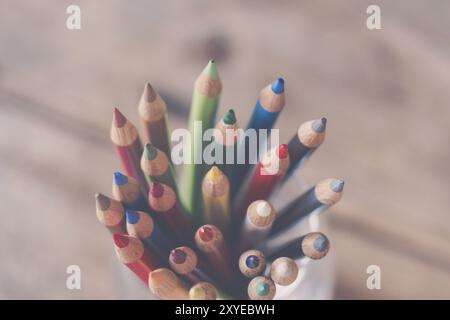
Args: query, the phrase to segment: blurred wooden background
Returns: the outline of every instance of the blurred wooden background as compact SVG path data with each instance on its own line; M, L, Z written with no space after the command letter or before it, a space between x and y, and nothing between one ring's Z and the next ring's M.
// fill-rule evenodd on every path
M303 169L310 183L329 176L344 177L347 183L343 200L331 211L333 230L330 236L337 257L336 298L450 298L450 221L448 203L450 184L450 42L450 3L444 0L422 1L222 1L31 1L3 0L0 4L0 168L2 172L0 183L2 222L0 226L0 298L118 298L110 238L95 219L93 194L98 191L110 193L111 173L119 166L109 141L109 130L112 106L119 106L131 120L137 121L137 102L144 83L150 80L169 103L172 127L181 126L187 113L193 81L209 57L216 57L224 86L221 111L230 106L235 108L242 123L246 123L259 89L281 74L287 82L287 106L279 120L282 138L287 139L301 122L324 114L329 120L327 141ZM81 265L83 274L82 291L70 291L65 288L66 267L71 264ZM65 28L66 7L76 2L82 9L82 31L70 31ZM366 9L369 4L379 4L382 11L382 30L370 31L366 28ZM372 264L380 265L382 273L382 289L371 291L366 288L366 267Z

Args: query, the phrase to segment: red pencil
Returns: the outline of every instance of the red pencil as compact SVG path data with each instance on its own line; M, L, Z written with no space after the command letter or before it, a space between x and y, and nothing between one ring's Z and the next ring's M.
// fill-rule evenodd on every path
M142 242L138 239L134 237L115 233L113 236L116 254L119 260L131 270L147 285L148 281L149 273L162 266L157 259L149 250L145 248Z
M211 267L211 270L214 270L216 275L228 284L232 281L232 267L230 266L231 256L229 249L226 244L222 232L215 225L204 225L198 229L195 235L195 241L198 249L204 253Z
M253 201L260 200L264 200L268 199L275 188L282 179L289 167L289 159L288 146L285 144L281 144L266 153L260 162L256 166L247 183L244 187L242 193L236 198L237 220L241 222L246 213L248 207Z
M113 115L113 119L110 134L111 139L115 147L117 155L118 155L123 169L126 174L136 179L145 193L148 193L148 185L145 177L140 167L140 160L143 150L141 142L136 127L129 121L125 117L117 108L114 108Z
M150 206L152 210L162 218L162 219L176 235L183 240L188 242L190 245L192 242L192 226L182 211L179 205L174 191L167 185L153 181L150 186L150 190L148 196Z

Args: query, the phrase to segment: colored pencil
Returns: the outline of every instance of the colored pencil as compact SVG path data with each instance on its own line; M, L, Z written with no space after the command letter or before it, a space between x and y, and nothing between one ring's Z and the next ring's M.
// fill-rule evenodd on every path
M187 213L191 214L196 225L201 225L201 195L197 192L201 186L201 181L206 171L206 167L203 163L203 135L204 131L213 127L217 110L222 87L214 60L210 60L208 64L196 80L192 100L189 121L189 129L191 133L191 152L190 163L184 165L182 174L181 187L180 200L183 207ZM198 126L201 125L201 130Z
M150 250L146 249L141 241L134 237L115 233L113 236L116 254L120 262L121 262L137 275L144 283L148 284L148 276L151 271L161 266L155 255Z
M174 173L172 167L168 158L166 154L151 144L146 144L144 148L143 154L141 158L141 168L146 177L149 184L152 182L157 182L165 184L169 186L177 193L177 187L175 182Z
M119 157L124 172L128 175L136 179L139 183L144 192L148 192L148 185L144 175L140 168L140 158L142 154L142 145L136 127L129 121L125 117L117 108L114 108L113 115L113 119L110 134L111 139L115 147L116 152Z
M158 297L163 300L189 300L189 288L175 273L170 270L166 268L161 268L151 272L148 277L148 285L152 293Z
M119 172L114 172L113 177L112 189L112 193L115 199L122 202L127 209L139 210L149 212L150 210L147 199L135 178L127 176Z
M233 109L229 109L216 125L214 132L214 143L218 145L217 149L222 151L221 152L220 162L216 163L228 178L233 188L234 188L233 184L236 180L235 175L235 170L237 162L237 149L239 133L239 126L236 119L235 113Z
M284 78L278 78L270 84L261 90L252 115L247 126L247 129L256 129L254 130L266 129L268 130L272 128L277 119L285 104L285 97Z
M212 282L211 277L207 274L205 265L202 265L198 258L196 254L191 248L184 246L173 249L170 253L169 258L169 263L172 269L189 283L194 284L199 282L206 281Z
M138 108L139 114L144 131L144 138L146 143L150 143L170 157L170 147L169 132L167 118L167 107L165 102L149 83L147 83L141 96Z
M186 216L183 213L179 205L174 191L169 186L154 181L150 186L150 190L148 196L150 208L165 222L176 236L177 237L185 241L189 244L192 243L192 238L193 232L192 227Z
M165 231L161 226L154 222L154 220L147 214L141 211L127 210L126 212L127 230L128 234L139 239L149 248L158 255L163 262L174 246L174 241Z
M191 287L189 291L189 299L192 300L216 300L218 296L216 288L210 283L206 282L199 282Z
M241 252L247 249L260 247L268 234L275 219L275 211L272 205L268 202L264 200L256 200L249 205L244 223L242 224L239 245Z
M195 235L195 241L198 248L206 257L211 267L211 269L215 271L215 275L225 282L231 281L232 277L230 262L231 255L228 247L224 240L223 234L218 228L213 225L204 225L198 229Z
M229 206L230 196L230 185L229 180L225 174L216 166L213 166L204 177L202 185L203 205L203 214L205 223L214 225L220 228L223 233L227 234L229 230L230 218L230 210Z
M257 276L251 280L248 286L248 295L251 300L273 300L276 292L276 287L274 283L270 278L262 276Z
M273 191L285 174L289 166L289 160L288 147L286 144L282 144L267 152L262 159L256 166L247 183L243 188L241 194L235 198L237 211L236 212L238 221L242 221L242 219L245 215L248 207L254 200L265 200L269 198Z
M326 179L321 181L315 186L311 188L306 192L295 199L279 212L278 216L273 225L271 231L272 236L282 232L314 211L320 209L328 208L340 200L344 185L344 181L339 179Z
M319 147L323 142L325 138L326 127L327 119L323 117L322 118L306 122L300 125L295 135L291 139L288 144L290 163L288 171L283 179L283 182Z
M120 202L110 198L100 193L95 194L96 206L96 214L99 221L112 233L119 233L123 234L126 233L125 227L124 210L123 206Z
M299 271L299 268L297 264L293 259L286 257L280 257L275 260L271 265L270 270L270 276L273 281L277 284L283 286L287 286L293 283L297 279Z
M257 250L249 250L244 252L240 255L239 262L239 269L242 275L248 278L253 278L262 274L266 267L266 259L264 255L261 251Z
M269 255L269 260L274 260L280 257L288 257L292 259L297 260L302 258L307 257L314 260L319 260L326 256L328 252L330 247L330 243L328 239L325 234L318 232L312 232L293 240L285 244L281 247L277 249Z
M246 129L251 129L256 130L257 141L256 146L257 150L256 154L250 154L248 143L242 143L239 147L245 155L246 160L245 164L237 166L238 173L236 176L236 185L240 185L247 175L250 173L251 163L255 163L258 156L262 151L260 147L266 143L259 134L259 130L271 130L285 104L284 79L278 78L263 89L261 91ZM267 136L271 133L268 131Z

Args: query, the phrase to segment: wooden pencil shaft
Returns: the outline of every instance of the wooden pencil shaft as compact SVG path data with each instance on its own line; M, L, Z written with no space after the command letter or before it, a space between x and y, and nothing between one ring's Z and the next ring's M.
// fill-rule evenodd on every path
M221 84L214 61L210 61L199 77L196 81L193 94L189 122L189 128L193 140L191 142L191 159L190 164L184 165L183 172L182 186L180 194L180 200L185 211L193 216L194 223L200 226L202 217L201 206L201 196L197 191L201 186L201 182L206 170L205 165L201 164L195 164L194 159L197 153L203 154L204 145L203 140L203 135L204 131L213 127L220 97L221 88ZM195 130L197 120L202 122L202 130ZM199 145L197 141L202 141Z
M223 233L227 234L229 230L230 218L229 198L230 190L230 186L229 179L215 165L205 176L202 183L203 211L205 223L217 226Z
M289 142L288 145L290 161L290 166L286 175L285 179L292 174L292 172L296 170L315 150L315 148L309 148L301 143L297 135L294 135Z
M162 151L158 149L153 145L147 144L141 158L141 168L145 175L149 184L153 182L157 182L165 184L169 186L177 193L177 185L176 185L174 172L169 160L168 156Z
M125 211L123 206L120 202L110 198L102 194L96 194L96 214L98 219L100 223L106 227L111 233L117 233L122 234L126 233L125 220Z
M119 245L117 241L117 234L114 234L116 254L119 260L138 276L144 283L148 284L148 276L151 271L161 266L157 257L151 253L151 251L147 250L139 239L133 237L125 236L120 236L128 240L128 245Z
M307 216L314 211L324 206L315 196L315 187L312 187L305 193L293 201L285 208L281 210L279 214L272 227L270 234L274 235L278 234L295 223L299 221L303 218Z
M294 260L297 260L302 258L305 257L301 244L305 236L302 236L302 237L292 240L276 251L272 253L268 256L268 260L271 261L281 257L288 257Z
M113 177L112 192L115 199L122 202L125 208L128 209L143 211L149 212L150 210L146 197L143 193L141 188L137 181L133 178L124 175L119 172L115 172Z

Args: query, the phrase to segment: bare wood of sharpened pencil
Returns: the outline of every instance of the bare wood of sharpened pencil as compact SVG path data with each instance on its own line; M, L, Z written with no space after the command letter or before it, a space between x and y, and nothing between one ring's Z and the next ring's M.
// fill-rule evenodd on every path
M228 282L232 280L232 273L230 263L231 255L220 229L213 225L205 225L200 227L195 234L195 242L199 250L203 252L216 276L218 276L222 281Z
M153 182L157 182L165 184L171 187L176 193L178 192L174 174L173 170L168 157L163 151L155 147L154 145L147 143L144 147L144 151L142 155L140 164L143 172L149 184Z
M235 177L237 161L237 147L240 127L237 122L235 113L233 109L229 109L215 126L214 135L214 142L222 151L222 157L217 165L224 173L228 178L233 189L235 186L236 179Z
M148 285L152 293L158 297L163 300L189 300L189 288L175 273L170 270L166 268L161 268L150 272L148 279Z
M262 276L254 277L250 282L248 286L248 295L251 300L273 300L276 292L276 287L274 283L270 278Z
M292 201L284 208L279 212L278 216L273 225L271 231L271 237L282 232L300 220L316 210L316 209L329 207L338 202L342 196L344 181L339 179L326 179L321 181L316 185Z
M288 257L280 257L275 260L271 265L270 270L270 276L273 281L277 284L283 286L287 286L293 283L297 279L299 271L299 268L296 262L292 259Z
M262 243L268 234L276 216L274 208L268 201L262 200L258 200L251 203L248 207L244 223L242 224L239 245L241 252L247 249L260 247Z
M207 282L200 282L194 285L193 285L189 291L189 296L190 300L216 300L218 296L217 291L217 289L211 284Z
M170 156L170 147L169 132L167 118L167 107L165 102L149 83L147 83L144 88L142 96L141 96L138 108L139 114L144 131L145 143L149 142L159 149L163 151L166 155Z
M280 257L288 257L292 259L297 260L302 258L307 257L314 260L318 260L324 258L327 254L330 247L330 243L326 235L320 232L312 232L291 241L285 244L279 248L270 253L268 259L270 260L274 260Z
M288 146L290 162L289 168L283 179L283 182L321 145L325 138L326 127L327 119L323 117L322 118L306 122L300 125L296 133L289 142Z
M96 206L96 214L99 221L112 233L126 233L125 224L125 213L123 205L119 202L100 193L95 194Z
M169 256L169 263L172 269L178 274L189 282L193 284L204 281L212 281L209 275L207 275L204 264L202 267L197 255L191 248L184 246L178 247L172 250Z
M207 173L204 178L202 184L203 208L204 219L205 223L214 225L218 227L227 235L230 222L230 185L228 177L216 166L213 166Z

